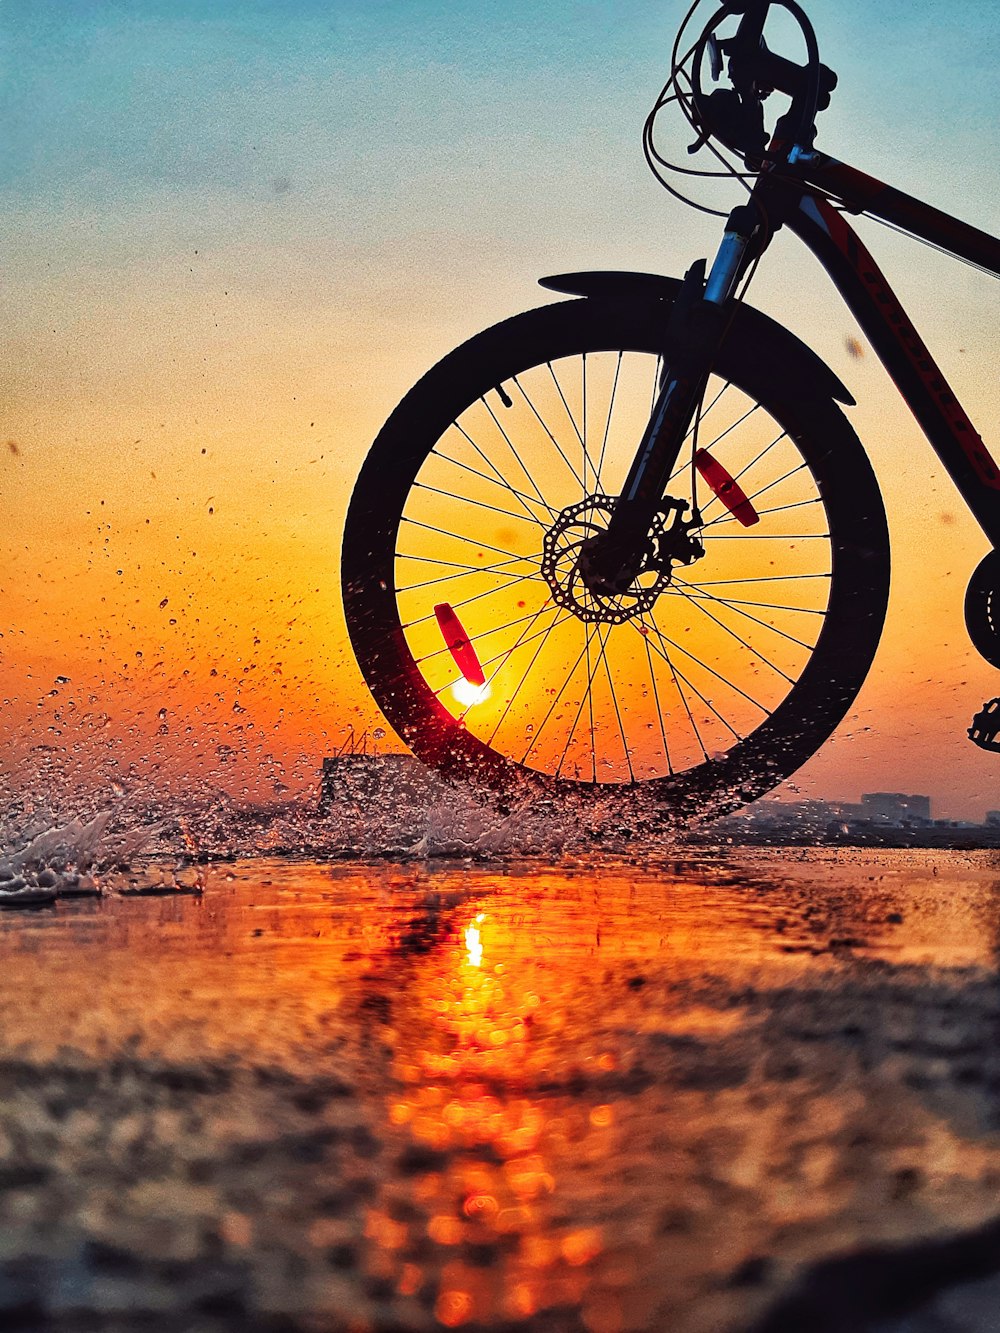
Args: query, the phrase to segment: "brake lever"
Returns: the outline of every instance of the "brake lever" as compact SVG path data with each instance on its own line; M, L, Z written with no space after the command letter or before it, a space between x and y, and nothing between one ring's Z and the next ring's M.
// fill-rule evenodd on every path
M713 32L707 40L707 47L710 65L710 71L713 82L717 82L722 74L723 66L723 59L719 43Z

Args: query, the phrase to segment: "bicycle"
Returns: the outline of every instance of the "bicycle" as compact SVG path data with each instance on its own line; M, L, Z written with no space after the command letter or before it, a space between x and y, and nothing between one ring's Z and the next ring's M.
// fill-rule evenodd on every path
M698 0L676 35L669 78L645 125L646 160L671 192L711 213L667 182L665 170L733 177L749 197L729 213L714 262L696 261L681 280L644 273L582 272L544 278L541 285L573 298L518 315L474 337L444 358L404 397L376 439L355 486L344 532L342 581L349 636L366 681L389 722L414 753L447 775L500 791L521 780L533 792L603 793L616 800L646 792L667 811L721 813L766 792L803 765L842 721L872 664L887 608L890 555L885 511L871 464L842 409L855 401L834 373L800 340L743 301L760 259L781 226L797 234L824 266L899 389L991 545L968 585L964 615L973 645L1000 669L1000 471L847 216L865 213L1000 277L1000 241L815 149L816 115L829 105L838 76L820 61L814 28L796 0L724 0L688 50L679 54ZM707 173L673 164L657 147L653 126L664 107L679 106L697 136L689 151L715 155ZM771 9L788 11L806 42L804 66L769 50L763 33ZM996 749L997 732L984 713L969 736ZM788 106L769 131L764 104L776 92Z

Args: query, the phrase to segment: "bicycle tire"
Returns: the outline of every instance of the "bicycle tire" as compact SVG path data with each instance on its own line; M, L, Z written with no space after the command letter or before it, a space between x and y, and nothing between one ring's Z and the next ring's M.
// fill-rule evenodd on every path
M991 549L983 558L973 573L967 589L964 606L966 626L970 638L978 653L991 665L1000 669L1000 552Z
M407 638L413 627L401 617L397 570L403 558L448 564L438 556L396 556L408 504L434 488L419 480L445 434L482 402L495 421L525 376L552 367L574 357L583 361L583 403L587 403L586 357L669 358L668 300L585 300L555 303L514 317L472 338L443 359L405 396L376 439L358 477L347 515L342 550L342 586L349 637L368 686L393 729L416 755L449 778L504 791L522 781L534 792L591 794L630 800L639 790L676 815L720 814L768 791L793 773L821 746L844 717L867 674L879 641L888 597L889 547L884 507L869 461L851 425L806 361L789 354L790 336L759 315L736 319L717 359L720 381L765 411L800 457L817 498L799 503L818 505L828 524L829 573L785 576L828 580L829 594L819 634L787 692L745 736L727 723L737 740L710 752L699 735L703 757L673 768L663 718L676 714L660 704L653 661L649 667L668 771L636 778L624 727L618 719L628 775L599 781L595 757L592 778L527 762L474 734L465 716L448 711ZM675 580L694 617L704 586ZM598 683L592 673L582 692L590 695L591 748L596 752L593 710ZM795 542L779 537L773 550L793 561ZM518 501L531 515L539 507L527 487ZM610 693L616 693L611 661L604 655ZM685 692L671 663L678 696ZM585 629L589 669L591 633ZM766 325L780 337L761 336ZM577 424L560 388L567 414ZM710 709L712 701L692 687Z

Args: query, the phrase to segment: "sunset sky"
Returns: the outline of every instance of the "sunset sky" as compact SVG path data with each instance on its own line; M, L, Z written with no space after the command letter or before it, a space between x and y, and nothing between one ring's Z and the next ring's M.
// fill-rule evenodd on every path
M0 233L4 254L3 422L0 426L0 682L7 768L166 784L201 779L258 794L311 783L323 753L380 720L347 645L339 596L339 548L346 503L368 445L405 389L456 343L495 321L549 299L535 279L575 268L642 269L680 275L696 257L714 252L720 226L666 196L644 167L641 124L662 83L681 4L646 0L550 0L539 3L247 0L6 0L0 9ZM864 789L931 793L938 816L976 816L1000 806L1000 758L977 751L964 736L972 714L1000 683L966 641L961 598L986 544L872 353L850 354L857 328L821 270L792 237L780 236L762 265L749 299L792 328L826 359L860 401L848 414L870 452L886 499L894 548L893 590L885 636L870 679L838 734L792 781L806 795L854 798ZM816 0L808 8L841 86L820 123L820 147L994 233L999 233L1000 11L992 0ZM1000 451L997 281L864 221L860 228L993 453Z

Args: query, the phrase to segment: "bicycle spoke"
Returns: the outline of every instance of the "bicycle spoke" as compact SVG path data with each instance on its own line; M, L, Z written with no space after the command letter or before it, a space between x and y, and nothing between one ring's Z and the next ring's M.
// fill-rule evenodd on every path
M433 560L429 558L397 555L397 558L420 560L427 563L448 564L452 568L461 570L459 574L446 574L417 583L407 585L397 584L396 593L410 592L444 582L450 582L475 574L500 574L504 576L504 567L512 564L538 560L535 556L516 557L490 566L471 566Z
M542 733L553 714L577 668L584 657L584 649L581 649L580 653L570 670L558 692L553 698L542 722L534 733L521 761L522 764L526 763L528 756L541 737Z
M555 774L556 778L561 776L563 766L585 705L590 698L592 707L590 662L590 643L592 632L592 627L589 623L581 622L584 630L585 640L584 647L587 663L587 674L588 680L586 689L581 693L580 699L574 719L568 733L566 741L557 766Z
M635 777L623 724L617 695L615 691L609 662L606 651L607 644L611 634L611 628L609 628L602 645L602 651L606 673L621 737L630 779L634 783Z
M685 711L697 743L705 760L708 761L709 756L686 696L681 687L678 677L680 676L707 706L711 707L700 693L675 666L669 654L660 644L654 646L660 656L666 661L671 673L674 685ZM646 618L645 613L641 618L648 631L652 629L658 636L662 637L657 625ZM637 624L632 623L637 632L643 633ZM649 647L648 633L642 636Z
M543 607L534 611L479 632L474 637L476 645L486 638L503 633L516 626L535 619L546 604L543 603ZM421 665L436 658L452 653L451 645L446 644L414 659L416 665Z
M583 482L573 465L539 413L533 402L521 384L517 376L513 376L513 381L544 432L553 445L572 475L576 484L583 488Z
M490 545L471 537L467 537L439 527L402 515L400 521L445 537L458 540L482 550L487 550L513 559L520 558L507 550Z
M583 436L580 429L577 425L575 418L569 406L562 388L556 375L551 362L546 362L546 366L576 437L579 442L583 444ZM587 470L584 466L584 478Z
M762 602L752 598L710 592L706 589L764 583L804 579L814 583L818 579L829 579L830 575L778 576L724 580L683 580L674 570L671 583L665 591L669 596L681 591L690 596L707 598L728 606L745 606L821 616L826 614L825 609L815 606L793 605L785 603ZM766 588L758 590L766 593Z
M809 540L829 540L829 533L779 534L752 533L748 531L732 535L712 533L708 534L700 533L701 540L716 541L783 541L787 542Z
M767 492L808 467L807 463L802 462L772 481L762 486L751 494L747 494L746 498L751 503ZM754 464L750 463L733 480L739 480ZM703 515L713 502L718 501L718 496L713 496L712 501L703 510ZM768 450L764 450L760 457ZM711 526L711 523L703 526Z
M759 518L775 513L824 503L819 496L810 499L791 503L757 511ZM718 517L704 527L703 531L711 527L728 522L737 521L735 515L727 513ZM824 537L829 535L824 533L815 535Z
M469 605L486 597L493 596L500 592L505 592L516 583L532 580L545 582L540 575L534 574L511 576L508 583L495 588L488 589L452 604L453 611ZM436 618L433 611L415 620L403 624L401 628L406 630L430 621Z
M597 783L597 758L596 727L594 717L593 699L595 679L603 660L607 670L606 648L612 627L608 627L607 633L602 637L600 624L596 624L592 631L588 624L585 645L585 650L587 661L587 677L586 696L588 703L591 757L592 781ZM596 657L592 656L592 637L595 633L600 647ZM626 745L625 745L626 762L630 762ZM588 593L588 601L592 601ZM614 693L612 685L612 697Z
M571 612L565 612L549 625L530 635L526 633L531 627L527 625L514 645L495 654L480 663L483 669L496 663L500 663L499 667L486 678L486 683L490 685L504 664L517 649L539 637L546 635L569 616ZM438 697L464 677L461 673L431 692ZM548 599L533 616L535 620L546 611L560 611L557 605Z
M768 454L777 444L787 437L787 431L783 431L750 461L734 475L733 480L737 482ZM713 494L707 504L701 507L702 516L716 503L720 503L719 497ZM799 471L796 467L792 472ZM786 477L792 475L791 471ZM802 463L802 467L807 466ZM756 497L747 497L751 499Z
M531 625L526 626L515 643L506 653L500 655L499 664L486 680L487 686L491 685L516 650L536 637L541 639L528 667L528 673L537 659L547 636L566 620L566 614L557 614L556 619L535 635L528 635ZM552 608L553 604L548 600L531 619L535 622L545 609ZM460 716L460 721L464 721L472 705L469 705ZM504 712L504 718L513 700L513 696ZM518 690L527 677L527 671L518 687Z
M584 415L584 434L577 426L576 422L554 369L551 363L546 363L557 392L582 449L582 465L583 477L581 481L581 499L587 495L586 479L588 463L592 472L593 464L589 457L586 443L585 424L586 401L584 397L583 409ZM585 374L585 356L584 358L584 376ZM584 380L584 394L585 392L585 378Z
M688 715L706 759L708 759L708 754L694 718L686 699L677 682L678 676L720 722L738 741L743 739L740 734L715 706L681 670L675 664L661 644L653 644L654 648L658 650L669 665ZM643 620L658 635L661 640L665 638L651 614L649 621ZM671 646L678 647L671 640L667 639Z
M702 601L691 598L687 600L735 639L754 656L779 675L792 686L795 680L778 667L759 651L755 649L743 638L709 611ZM783 635L808 650L809 646L789 635ZM757 621L758 625L764 622Z
M443 497L455 500L464 506L471 505L486 509L512 519L523 522L531 522L545 530L546 526L541 520L534 516L527 516L493 506L485 502L477 500L438 488L423 482L416 481L412 484L414 489L426 490Z
M512 556L508 559L484 566L477 566L462 562L449 561L438 557L418 555L410 553L397 551L394 555L396 559L436 565L457 569L468 572L489 572L520 561L537 560L537 555Z
M736 421L706 444L702 444L700 447L710 450L758 410L761 404L755 404ZM677 463L667 482L667 487L683 471L690 466L690 459ZM728 381L706 411L700 414L698 420L703 421L711 410L730 386ZM693 424L685 436L682 445L687 443L691 439L694 432Z
M588 632L587 649L588 684L587 688L591 753L592 781L597 782L596 763L596 732L594 716L593 695L593 685L597 667L597 661L591 664L592 642L590 634Z
M726 380L708 406L701 414L701 420L705 421L708 416L724 395L732 386L732 381Z
M538 517L528 507L528 502L542 505L551 516L549 507L540 501L519 491L498 473L497 477L492 477L436 449L431 451L431 455L464 470L490 484L504 488L513 496L520 501L528 516L534 521L539 522Z
M745 599L720 597L703 591L701 584L684 583L675 579L673 583L666 591L669 595L681 595L690 600L710 600L735 609L748 606L760 609L771 609L786 612L824 617L827 611L821 609L760 602ZM757 622L763 624L767 622Z
M533 476L528 470L513 442L491 406L485 398L480 398L482 403L505 441L524 475L538 496L540 502L547 510L552 518L556 517L556 512L545 500ZM470 437L457 422L455 424L465 437L476 447Z
M663 710L661 706L652 656L652 651L648 641L648 636L643 636L644 640L655 708L663 746L664 756L667 765L668 773L672 775L674 770L671 761L666 733Z
M590 460L587 449L587 355L585 351L582 355L581 378L582 422L582 438L583 496L587 495L587 465ZM596 487L596 472L595 474L595 489ZM593 472L593 464L591 463L591 469Z
M815 574L771 575L764 575L731 579L699 580L698 587L718 586L751 583L819 579L830 579L832 575L828 572Z
M623 357L623 353L619 351L617 355L617 361L609 400L607 416L605 424L600 455L597 469L596 490L603 493L602 472L604 464L612 415L616 396Z
M745 699L766 716L771 716L771 711L748 694L693 653L662 632L656 622L652 612L650 613L652 624L661 642L668 644L689 658L703 670L707 672Z
M808 652L812 652L815 647L815 643L808 643L792 634L744 610L742 604L734 602L726 602L720 599L718 604L725 606L751 622L792 643ZM818 610L806 612L806 608L776 608L795 610L825 618L827 612Z
M492 744L503 723L508 715L514 702L543 648L545 644L545 635L548 630L537 636L540 640L521 678L507 702L501 715L488 739L488 744ZM550 629L563 622L557 620L548 628ZM518 643L511 653L522 643Z

